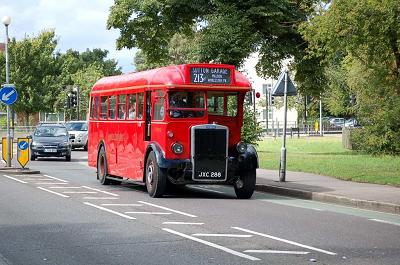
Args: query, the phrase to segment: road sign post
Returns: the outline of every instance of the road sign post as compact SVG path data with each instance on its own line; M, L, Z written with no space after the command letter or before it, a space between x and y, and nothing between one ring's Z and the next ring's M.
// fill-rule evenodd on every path
M29 160L29 139L27 138L18 138L17 141L17 159L22 168L26 168L25 167Z
M272 96L284 96L284 119L282 139L282 144L280 161L279 174L279 180L284 183L286 175L286 139L287 117L287 97L296 95L297 91L294 85L290 79L288 75L288 70L285 70L285 72L281 74L273 90Z
M0 99L3 103L7 105L7 159L6 161L7 167L11 167L12 153L13 149L12 148L12 138L10 134L10 122L11 110L10 105L12 105L17 99L17 92L15 89L15 85L9 84L4 84L1 90L0 91ZM6 80L8 83L8 73L7 76Z

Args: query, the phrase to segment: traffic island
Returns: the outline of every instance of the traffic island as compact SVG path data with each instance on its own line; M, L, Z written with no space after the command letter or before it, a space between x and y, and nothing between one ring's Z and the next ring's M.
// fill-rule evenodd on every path
M7 174L40 174L40 171L38 170L33 170L28 168L24 168L8 167L0 167L0 173Z

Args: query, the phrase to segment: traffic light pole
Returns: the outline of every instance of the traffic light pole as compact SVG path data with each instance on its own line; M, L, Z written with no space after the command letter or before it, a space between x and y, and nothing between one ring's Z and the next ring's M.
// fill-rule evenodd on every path
M80 91L79 87L76 87L77 91L76 89L77 95L77 103L76 101L77 107L77 120L80 120Z
M265 92L266 96L266 136L270 135L268 133L268 123L269 107L268 109L269 105L268 99L269 97L269 92L267 87Z

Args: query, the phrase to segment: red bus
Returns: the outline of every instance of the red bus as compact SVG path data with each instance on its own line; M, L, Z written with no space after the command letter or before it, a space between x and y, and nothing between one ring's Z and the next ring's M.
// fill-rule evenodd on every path
M102 185L117 184L123 181L144 182L151 197L162 197L168 185L205 184L214 184L233 185L238 198L250 198L254 192L258 165L258 157L254 147L241 141L241 129L243 122L243 104L246 92L251 90L251 83L231 65L215 64L185 64L187 65L170 66L147 71L126 74L118 76L105 77L96 82L90 93L90 105L88 147L88 165L97 168L97 177Z

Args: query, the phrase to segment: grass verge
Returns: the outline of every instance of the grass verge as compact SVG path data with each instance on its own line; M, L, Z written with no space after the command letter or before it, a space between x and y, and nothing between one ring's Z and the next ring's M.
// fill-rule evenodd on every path
M392 185L400 187L400 157L386 156L373 156L344 149L341 143L341 137L333 136L325 136L323 137L308 137L287 139L286 150L287 148L287 171L293 171L308 172L352 181L361 182ZM273 139L269 138L260 142L257 148L259 159L260 167L268 169L279 169L280 156L282 143L281 139Z

